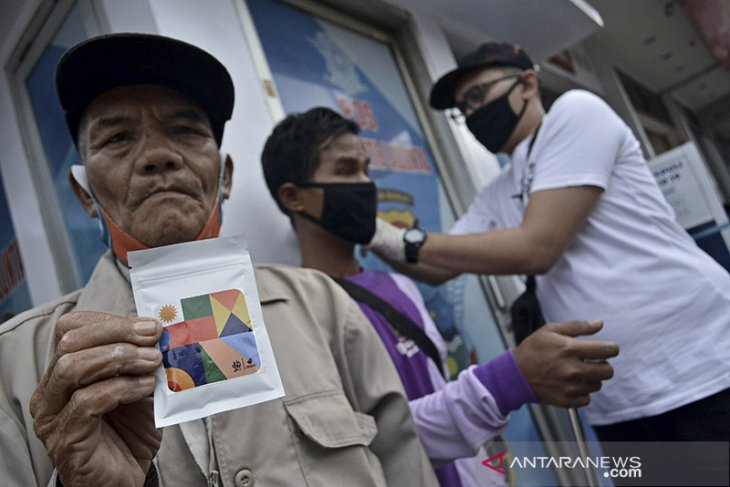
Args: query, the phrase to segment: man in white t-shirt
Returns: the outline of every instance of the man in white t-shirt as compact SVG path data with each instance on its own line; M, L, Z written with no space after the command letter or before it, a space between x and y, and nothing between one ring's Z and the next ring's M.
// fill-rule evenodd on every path
M606 326L596 337L619 343L622 353L612 361L616 374L600 392L594 393L586 412L602 441L730 440L730 275L698 247L677 222L645 163L638 141L617 114L597 96L582 90L569 91L557 99L547 114L541 104L536 70L527 55L517 46L501 43L486 43L460 61L459 67L440 78L431 91L430 103L434 109L457 109L472 133L489 151L511 154L511 162L479 195L448 235L398 229L380 220L370 248L396 264L400 272L434 283L462 273L536 275L537 295L547 320L602 319Z

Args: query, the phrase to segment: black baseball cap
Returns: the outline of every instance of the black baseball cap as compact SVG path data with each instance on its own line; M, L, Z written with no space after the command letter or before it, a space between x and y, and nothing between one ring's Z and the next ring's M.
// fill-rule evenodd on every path
M232 80L226 68L212 55L197 47L182 41L157 35L134 33L121 33L95 37L75 45L64 54L56 68L56 89L73 141L77 144L78 130L82 114L92 101L105 92L117 87L138 84L158 85L178 91L198 102L207 113L216 142L220 146L226 121L231 117L234 101L234 89Z
M481 45L475 50L462 57L458 62L458 67L444 75L436 82L432 88L429 101L432 108L442 110L455 106L454 93L456 86L463 76L483 68L505 66L516 67L522 69L535 69L534 63L519 45L501 42L488 42Z

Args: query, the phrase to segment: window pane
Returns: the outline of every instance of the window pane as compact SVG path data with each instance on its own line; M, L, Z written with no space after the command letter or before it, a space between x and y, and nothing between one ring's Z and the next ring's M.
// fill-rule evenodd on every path
M65 51L74 44L88 37L77 5L70 11L56 34L45 49L25 81L35 120L41 139L56 197L62 213L73 251L76 266L83 283L88 279L99 256L107 249L100 241L97 221L89 217L78 202L67 180L68 169L74 163L78 164L80 160L67 129L63 113L57 100L54 81L56 64Z

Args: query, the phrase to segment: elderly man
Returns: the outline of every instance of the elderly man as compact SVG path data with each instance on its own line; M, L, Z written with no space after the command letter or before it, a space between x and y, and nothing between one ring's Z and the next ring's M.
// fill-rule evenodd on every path
M151 318L135 317L126 261L128 251L218 236L221 203L231 189L232 161L218 156L224 126L233 108L233 84L226 70L214 57L186 43L157 36L120 34L96 38L73 47L61 60L57 72L57 91L72 135L85 166L90 193L74 180L74 188L88 214L101 219L108 233L112 251L101 258L86 288L23 314L0 326L0 443L2 447L0 479L8 485L39 485L57 481L65 485L139 485L158 482L168 485L399 485L435 485L435 477L416 435L402 386L378 338L356 304L323 274L307 270L263 266L255 272L263 311L286 393L281 399L160 430L154 429L151 394L154 387L153 371L162 361L157 345L162 326Z

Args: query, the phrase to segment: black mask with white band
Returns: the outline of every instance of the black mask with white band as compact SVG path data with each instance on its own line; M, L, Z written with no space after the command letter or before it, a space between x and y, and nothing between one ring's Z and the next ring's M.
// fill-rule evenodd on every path
M319 219L301 210L298 214L322 227L329 232L347 241L358 244L368 244L372 239L376 228L377 206L377 190L374 182L354 183L324 183L310 182L297 184L301 187L318 187L323 189L324 194L322 215Z

